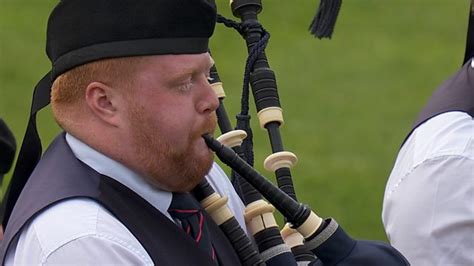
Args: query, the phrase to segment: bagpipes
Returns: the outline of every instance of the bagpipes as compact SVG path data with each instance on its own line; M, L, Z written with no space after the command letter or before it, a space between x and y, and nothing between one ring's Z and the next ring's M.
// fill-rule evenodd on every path
M194 189L193 193L206 210L225 233L239 255L243 265L408 265L407 261L400 253L390 246L381 242L354 240L332 219L322 219L307 206L298 202L292 180L290 168L295 165L297 158L293 153L285 151L279 128L284 122L277 89L275 74L270 68L264 51L270 35L258 21L258 15L262 10L261 0L233 0L231 6L233 15L241 19L240 23L230 20L218 15L218 22L237 30L245 40L249 54L245 69L241 112L237 116L237 130L233 129L224 106L225 93L215 65L211 70L211 84L219 98L220 105L217 111L218 122L222 135L216 140L208 135L203 136L210 149L214 151L221 161L231 167L233 185L246 206L245 217L247 228L252 235L258 250L254 249L253 241L249 239L224 203L228 200L215 193L206 180ZM250 117L248 113L249 83L251 86L261 128L268 131L273 154L264 161L265 169L275 172L278 188L253 169L252 134L249 123ZM318 11L310 27L311 33L320 38L331 37L342 0L322 0ZM283 215L287 223L281 232L273 215L275 208ZM267 203L264 198L272 204Z

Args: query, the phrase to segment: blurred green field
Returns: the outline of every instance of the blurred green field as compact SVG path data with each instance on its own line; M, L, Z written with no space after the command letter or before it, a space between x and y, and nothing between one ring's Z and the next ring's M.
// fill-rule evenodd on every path
M297 154L300 161L293 171L298 196L301 201L309 204L322 216L334 216L354 237L386 240L381 220L381 211L384 188L399 147L416 115L435 87L460 66L464 50L469 0L370 0L344 1L333 39L321 41L312 37L307 30L319 2L315 0L285 1L263 0L264 10L260 16L262 23L272 36L267 51L270 64L276 75L286 122L282 129L285 148ZM0 116L12 127L19 145L25 131L33 86L51 68L45 53L45 31L48 14L58 0L0 0ZM210 45L228 96L225 103L230 114L238 113L246 48L238 34L219 24ZM263 172L262 162L271 152L267 135L252 119L255 137L256 167ZM39 115L39 128L45 146L59 131L47 109ZM218 0L219 12L227 17L232 17L226 0ZM255 119L255 109L252 103L252 111ZM4 190L8 175L2 187Z

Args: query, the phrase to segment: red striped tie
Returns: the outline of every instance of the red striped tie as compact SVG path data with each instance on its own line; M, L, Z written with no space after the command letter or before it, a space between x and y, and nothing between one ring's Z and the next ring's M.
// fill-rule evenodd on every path
M210 255L213 260L217 263L215 251L212 245L205 219L200 204L195 199L195 198L188 193L173 193L173 199L168 210L170 214L174 219L179 221L183 230L190 236L193 238L200 248Z

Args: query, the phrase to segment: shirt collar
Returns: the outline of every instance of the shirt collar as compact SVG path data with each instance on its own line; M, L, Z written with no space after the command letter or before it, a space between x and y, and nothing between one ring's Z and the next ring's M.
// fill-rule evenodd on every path
M158 189L150 185L144 178L122 164L114 160L95 150L83 142L66 132L66 140L72 151L76 157L78 159L99 173L105 175L114 179L132 190L143 198L162 213L170 219L173 220L169 214L168 209L171 203L173 193Z

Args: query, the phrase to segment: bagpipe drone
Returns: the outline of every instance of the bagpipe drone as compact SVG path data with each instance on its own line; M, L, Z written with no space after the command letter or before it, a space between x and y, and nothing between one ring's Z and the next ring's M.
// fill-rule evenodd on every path
M355 240L348 236L334 219L322 219L307 206L298 202L292 180L290 168L295 165L297 158L293 153L285 151L279 128L284 122L277 89L275 74L271 69L264 51L270 36L258 21L258 15L262 10L261 0L233 0L231 6L233 15L241 19L240 23L218 15L218 22L236 30L245 39L249 54L245 68L241 111L237 116L237 127L234 131L224 106L225 91L215 66L211 70L211 84L219 98L220 105L217 111L218 122L222 135L216 140L208 135L203 136L210 149L214 151L221 161L231 167L233 185L246 206L245 219L248 230L252 235L258 250L252 250L253 245L238 224L225 204L227 199L215 193L205 180L192 192L226 234L239 255L243 265L409 265L405 258L389 244L373 241ZM268 131L273 154L265 159L264 169L275 172L278 188L253 169L252 132L250 128L248 111L249 85L251 86L261 128ZM311 32L318 38L331 37L341 4L340 0L322 0L318 11L310 27ZM273 214L275 207L285 218L286 224L281 233Z

